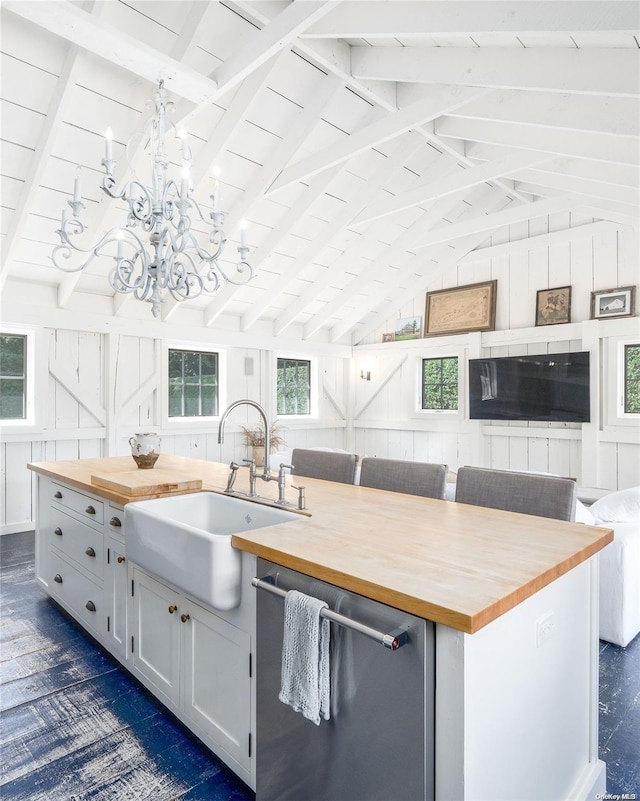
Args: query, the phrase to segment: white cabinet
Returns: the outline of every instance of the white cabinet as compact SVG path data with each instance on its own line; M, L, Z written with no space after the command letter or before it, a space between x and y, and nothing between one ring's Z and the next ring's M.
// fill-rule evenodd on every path
M251 636L213 612L147 574L134 565L132 569L131 659L134 673L182 718L192 724L192 728L247 781L251 768Z
M124 519L124 512L122 508L110 504L106 532L106 538L105 593L108 604L107 635L110 650L124 660L127 654L126 608L127 600L127 563L125 550L124 531L121 524Z
M39 551L37 561L38 577L53 597L97 638L103 641L107 628L108 604L105 599L103 578L105 561L103 529L104 515L104 501L55 482L41 479L44 497L42 507L47 511L38 522L37 547Z

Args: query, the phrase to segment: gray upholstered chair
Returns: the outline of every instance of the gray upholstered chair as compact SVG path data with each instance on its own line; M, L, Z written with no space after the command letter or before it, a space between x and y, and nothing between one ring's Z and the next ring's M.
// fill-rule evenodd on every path
M447 466L442 464L436 464L380 458L363 458L361 464L360 485L373 488L427 497L442 499L444 495Z
M341 483L354 484L358 455L308 449L294 449L292 453L292 475L322 479Z
M533 474L471 467L463 467L458 470L455 498L456 502L569 521L574 520L575 516L577 485L572 479Z

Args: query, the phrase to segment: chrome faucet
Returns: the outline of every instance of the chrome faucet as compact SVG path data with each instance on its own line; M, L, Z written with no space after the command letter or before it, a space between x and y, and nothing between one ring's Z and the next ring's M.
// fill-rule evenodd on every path
M234 402L227 408L220 419L218 434L218 444L224 443L224 427L226 419L230 412L239 406L246 405L253 407L258 411L262 418L265 435L265 454L263 471L261 478L268 481L270 480L269 462L270 446L270 428L265 411L259 403L249 399L243 399Z

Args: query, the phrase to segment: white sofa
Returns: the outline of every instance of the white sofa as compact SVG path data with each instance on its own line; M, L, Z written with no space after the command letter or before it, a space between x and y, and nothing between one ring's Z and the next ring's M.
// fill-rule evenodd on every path
M579 504L575 521L610 528L614 530L614 541L600 552L599 610L600 638L623 648L640 632L640 487L634 487L605 495L587 508Z

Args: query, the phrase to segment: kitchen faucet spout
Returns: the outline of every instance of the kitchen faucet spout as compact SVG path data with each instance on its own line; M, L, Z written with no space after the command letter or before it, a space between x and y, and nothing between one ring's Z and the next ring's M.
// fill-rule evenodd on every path
M224 412L220 419L218 433L218 444L224 443L224 428L227 417L232 410L242 405L247 405L256 409L261 416L264 428L265 436L265 454L262 478L268 480L270 475L269 466L270 444L270 428L265 411L259 403L249 399L242 399L232 403Z

